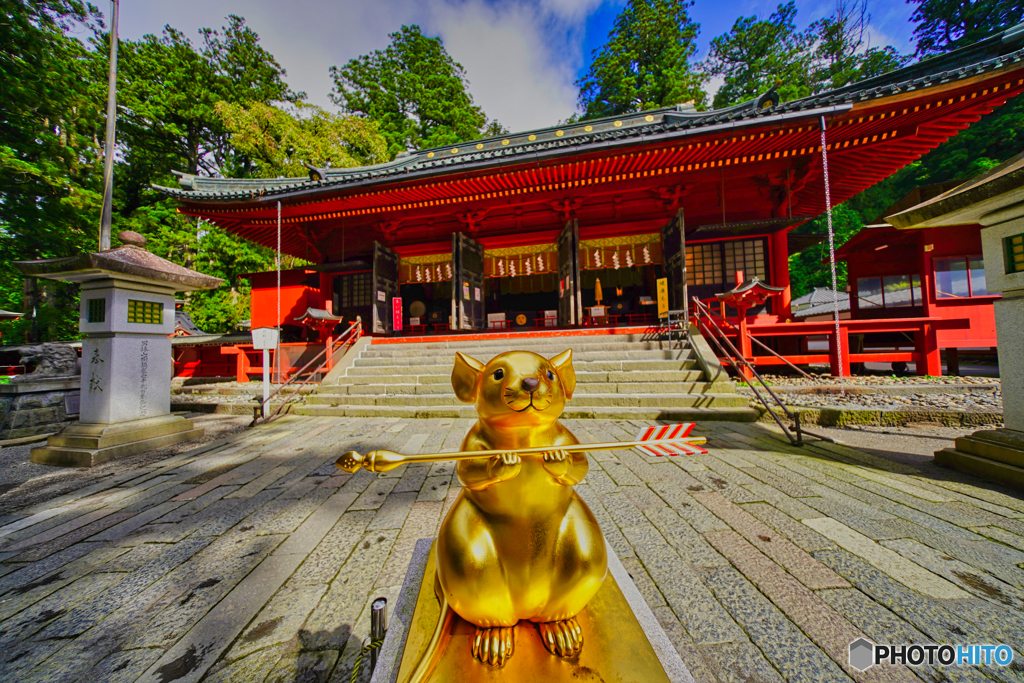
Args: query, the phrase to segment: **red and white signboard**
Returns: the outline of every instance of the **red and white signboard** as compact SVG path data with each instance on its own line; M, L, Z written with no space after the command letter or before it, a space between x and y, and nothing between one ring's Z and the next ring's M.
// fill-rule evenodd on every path
M393 330L396 332L402 331L403 327L402 308L402 299L399 297L392 298L393 318Z

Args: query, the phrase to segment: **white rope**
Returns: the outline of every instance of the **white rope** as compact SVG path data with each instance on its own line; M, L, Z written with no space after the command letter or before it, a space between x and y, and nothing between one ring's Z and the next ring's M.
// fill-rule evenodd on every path
M843 379L843 353L841 341L838 301L837 272L835 253L835 244L832 215L832 210L827 152L826 125L825 117L821 117L821 140L826 206L832 286L838 370L838 382L840 386L841 395L845 395Z
M277 203L277 241L276 264L276 292L277 318L279 331L277 348L275 349L275 353L277 376L277 382L281 383L280 370L280 340L283 329L283 325L281 325L281 213L282 209L280 200Z

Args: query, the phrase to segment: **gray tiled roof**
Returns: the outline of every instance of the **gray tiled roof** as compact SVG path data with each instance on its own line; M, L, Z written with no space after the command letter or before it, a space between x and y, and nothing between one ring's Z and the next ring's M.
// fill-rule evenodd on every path
M180 174L181 189L156 186L160 192L188 201L241 201L321 191L338 187L367 185L400 177L430 176L514 162L548 158L663 139L674 139L718 129L735 129L764 123L847 109L854 104L932 86L971 78L1024 60L1024 23L966 48L920 62L896 71L812 96L780 104L773 91L747 102L724 109L698 112L687 104L509 135L477 140L404 154L389 163L345 169L311 169L309 178L245 179L212 178Z
M835 295L834 290L827 288L815 287L811 292L791 301L793 307L806 304L815 305L826 303L831 304ZM838 295L840 300L848 295L841 291Z

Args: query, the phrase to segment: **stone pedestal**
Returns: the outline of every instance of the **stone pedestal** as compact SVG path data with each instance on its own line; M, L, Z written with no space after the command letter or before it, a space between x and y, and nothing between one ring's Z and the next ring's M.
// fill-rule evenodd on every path
M955 448L935 452L935 460L937 464L1020 489L1024 489L1024 432L1010 429L981 430L968 436L955 439Z
M574 660L562 660L546 652L534 625L521 621L516 627L515 654L502 669L492 669L474 660L469 651L474 628L456 615L442 640L448 643L438 648L440 653L426 680L452 683L497 681L550 681L642 683L694 683L694 679L612 548L607 546L608 574L602 587L578 618L584 637L583 651ZM435 564L432 539L421 539L417 542L400 595L388 620L388 627L370 683L408 683L413 669L430 647L428 643L438 621L440 607L434 591Z
M213 288L222 281L183 268L143 250L144 238L135 234L121 233L126 246L104 252L69 258L15 264L27 275L82 283L79 329L89 337L83 342L80 385L81 399L80 422L49 438L47 445L33 450L30 458L35 463L66 466L87 467L202 436L203 430L195 429L191 421L170 414L170 383L172 372L171 340L175 322L175 292Z
M47 445L31 451L30 461L41 464L77 467L90 467L112 460L198 438L204 434L204 430L195 428L191 421L178 416L166 414L161 416L121 422L115 424L83 423L73 424L48 439Z

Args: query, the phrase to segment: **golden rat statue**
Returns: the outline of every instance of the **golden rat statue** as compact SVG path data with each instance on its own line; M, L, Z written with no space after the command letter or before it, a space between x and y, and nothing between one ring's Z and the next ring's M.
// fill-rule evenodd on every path
M458 399L475 404L479 419L465 437L461 450L509 450L494 457L458 461L456 473L464 487L441 525L436 546L437 579L445 601L454 612L476 626L472 655L480 661L500 668L514 651L513 627L521 620L534 622L548 651L566 659L579 654L583 636L575 617L598 591L608 570L605 542L596 518L573 488L589 471L585 453L565 453L558 447L580 443L558 419L576 387L570 349L549 360L532 352L515 351L499 355L486 364L458 352L451 380ZM548 452L518 456L513 449L552 446Z

